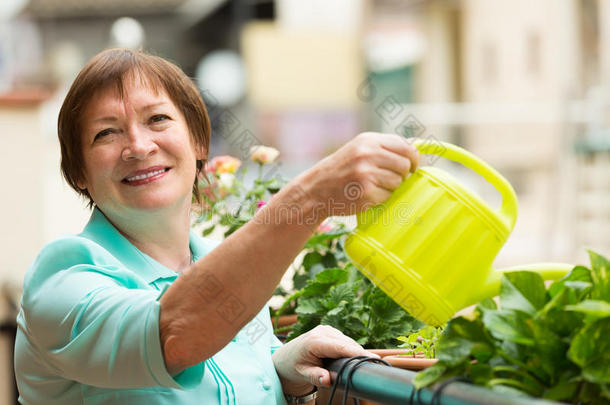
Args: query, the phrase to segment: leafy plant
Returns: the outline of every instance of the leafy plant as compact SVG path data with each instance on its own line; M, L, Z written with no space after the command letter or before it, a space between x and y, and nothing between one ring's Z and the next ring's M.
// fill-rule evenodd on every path
M332 222L328 220L320 226L318 230L306 243L304 247L304 254L302 260L294 267L294 273L292 278L294 291L302 290L306 286L308 281L315 279L315 276L326 269L346 266L347 260L342 243L343 237L349 233L344 224ZM276 317L280 315L294 314L297 302L296 298L286 300L284 306L273 312L272 316ZM291 292L284 290L280 285L276 290L275 295L289 296Z
M439 337L443 329L442 327L426 326L416 332L412 333L407 336L400 336L396 339L403 342L405 342L397 347L410 349L410 351L400 356L417 357L422 357L428 359L432 359L436 358L436 351Z
M610 404L610 263L605 257L589 251L591 267L577 266L567 275L546 289L542 279L537 273L521 271L507 273L503 276L500 297L500 309L491 298L478 304L473 318L459 317L450 321L439 340L437 357L438 361L434 366L418 374L415 381L417 387L426 386L456 375L468 377L475 383L496 390L509 391L559 401L587 404Z
M299 318L286 340L290 340L308 331L321 324L333 326L352 338L365 347L374 348L382 348L395 346L396 340L395 336L419 329L423 325L398 305L381 290L360 274L352 264L348 263L344 268L334 268L326 269L316 274L314 280L308 280L305 287L290 297L285 305L291 302L297 301L296 312Z
M247 168L240 168L242 163L239 159L226 155L216 157L210 161L206 169L206 177L201 180L199 185L201 190L202 208L193 222L193 226L204 223L208 226L201 232L203 236L209 235L218 227L223 227L223 234L225 238L247 223L254 215L273 195L279 191L287 181L279 177L263 178L263 166L272 163L273 159L263 160L253 158L257 156L255 150L251 155L258 166L258 174L249 185L244 180L247 173Z

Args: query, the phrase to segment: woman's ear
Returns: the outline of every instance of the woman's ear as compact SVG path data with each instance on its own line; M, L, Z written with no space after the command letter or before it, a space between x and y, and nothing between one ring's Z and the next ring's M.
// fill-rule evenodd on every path
M77 181L76 183L79 189L83 190L83 191L87 189L87 185L85 181L81 176Z

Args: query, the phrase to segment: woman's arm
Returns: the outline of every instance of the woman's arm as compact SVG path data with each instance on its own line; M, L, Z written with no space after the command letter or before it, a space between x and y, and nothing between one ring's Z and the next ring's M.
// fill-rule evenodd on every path
M417 167L418 158L416 150L401 137L393 135L367 133L360 135L292 181L259 210L253 219L183 273L161 297L160 332L166 365L169 372L175 374L210 357L223 348L247 322L255 316L267 302L287 268L320 223L329 215L350 215L386 200L407 174Z

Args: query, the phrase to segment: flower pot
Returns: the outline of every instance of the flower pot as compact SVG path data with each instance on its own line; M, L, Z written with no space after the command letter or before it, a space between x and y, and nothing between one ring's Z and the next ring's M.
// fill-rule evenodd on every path
M410 349L397 348L393 349L364 349L370 352L374 353L378 355L382 358L389 356L395 355L406 354L412 350Z
M394 367L408 370L417 371L427 368L431 366L437 362L437 359L428 359L415 357L396 355L384 356L383 359L389 363Z
M278 317L272 317L272 322L274 327L283 327L293 325L297 322L297 314L294 314L290 315L282 315Z

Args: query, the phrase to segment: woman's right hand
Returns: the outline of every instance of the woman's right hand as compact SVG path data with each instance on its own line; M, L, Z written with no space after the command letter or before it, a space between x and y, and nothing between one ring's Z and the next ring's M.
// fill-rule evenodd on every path
M394 189L398 188L405 178L417 169L419 162L418 150L399 135L367 132L358 135L334 153L319 162L296 179L300 187L314 199L319 208L317 212L324 217L355 214L388 199Z

